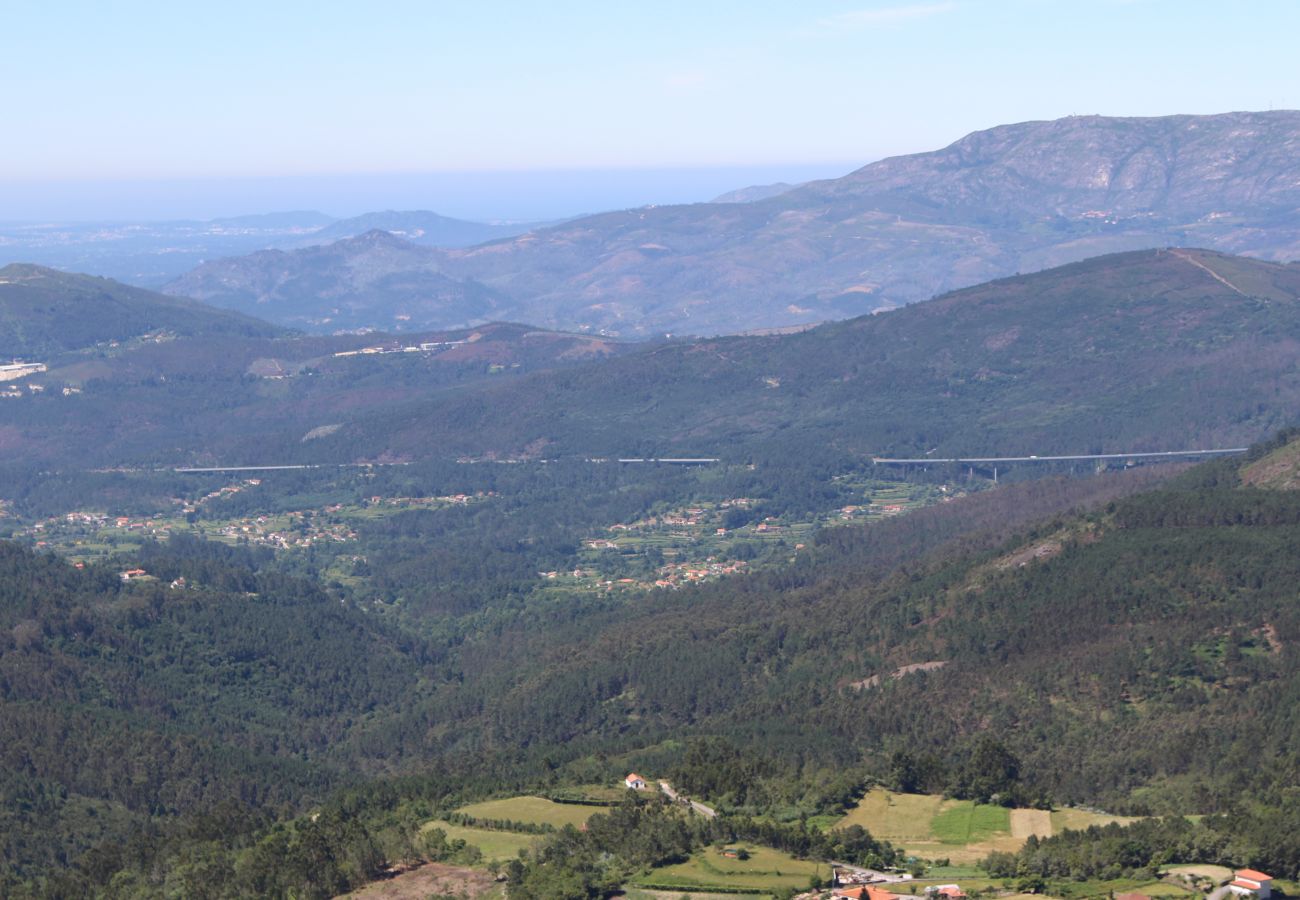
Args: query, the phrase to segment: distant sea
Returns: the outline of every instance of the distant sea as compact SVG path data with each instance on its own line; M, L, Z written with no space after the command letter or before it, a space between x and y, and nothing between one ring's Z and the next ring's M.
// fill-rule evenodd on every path
M0 179L0 222L54 222L203 220L285 210L316 210L339 218L386 209L431 210L445 216L480 221L533 221L561 219L587 213L643 206L701 202L738 188L781 182L794 183L843 175L869 161L841 163L658 168L462 172L148 180L65 180L55 181Z

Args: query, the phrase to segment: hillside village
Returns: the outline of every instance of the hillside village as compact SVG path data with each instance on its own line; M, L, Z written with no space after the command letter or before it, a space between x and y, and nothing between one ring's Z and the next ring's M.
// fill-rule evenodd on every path
M173 534L190 534L225 543L268 547L275 550L301 550L324 544L344 544L358 540L357 524L367 519L389 515L406 510L468 505L490 499L490 493L418 497L392 497L372 496L356 504L335 503L318 508L222 517L213 505L259 487L263 480L251 478L210 491L193 499L171 498L172 509L148 515L117 515L109 512L78 510L32 522L15 529L13 537L30 541L36 548L55 550L79 561L91 561L133 548L148 540L165 541Z

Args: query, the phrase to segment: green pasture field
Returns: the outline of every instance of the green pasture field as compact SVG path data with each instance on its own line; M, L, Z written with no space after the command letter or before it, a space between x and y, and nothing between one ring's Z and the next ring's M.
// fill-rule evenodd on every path
M502 820L538 825L551 825L559 829L566 825L581 826L593 815L602 811L600 807L558 803L538 796L520 796L509 798L480 802L460 808L457 812L479 819Z
M944 807L932 820L930 826L933 837L941 842L962 845L987 840L1001 834L1010 832L1010 810L1000 806L977 805L969 801L958 801Z

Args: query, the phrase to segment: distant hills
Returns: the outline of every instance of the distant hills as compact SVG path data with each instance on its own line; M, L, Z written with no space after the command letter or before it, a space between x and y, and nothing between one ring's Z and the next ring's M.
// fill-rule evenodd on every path
M352 237L376 230L382 230L416 244L435 247L463 247L522 234L543 223L492 224L451 218L427 211L390 211L369 213L331 222L308 237L311 244L321 244Z
M212 308L190 300L159 294L97 277L65 273L34 265L13 264L0 269L0 360L16 357L32 357L90 347L102 343L125 340L156 332L189 338L246 337L270 338L283 332L279 327L229 311Z
M86 383L81 406L16 401L0 408L0 424L23 422L9 435L14 458L54 455L85 443L72 435L98 429L94 452L104 462L344 462L364 459L703 456L772 461L814 457L1016 455L1240 446L1300 419L1300 375L1294 368L1294 346L1300 339L1300 267L1199 250L1176 249L1116 254L980 285L890 312L820 326L800 333L637 345L522 326L478 326L430 338L365 336L243 342L179 341L94 367L94 383L84 362L50 370L48 383ZM420 353L340 361L332 353L386 342L461 341L476 331L480 341L424 360ZM166 432L166 442L151 440L143 422ZM307 443L303 435L323 425L331 429ZM274 389L245 377L277 378ZM485 340L505 327L505 342Z
M1300 258L1300 111L1147 118L1080 117L1003 126L972 134L941 150L879 161L838 179L814 182L759 200L755 188L708 204L641 208L590 216L482 246L438 251L427 262L449 277L478 282L498 293L511 318L550 327L600 329L625 335L729 333L835 319L916 302L943 292L1020 272L1034 271L1111 252L1169 246L1199 246L1275 260ZM206 267L167 288L178 293L217 299L216 283L241 265L224 261L220 268Z
M207 261L270 249L292 249L337 241L380 228L424 246L459 247L523 233L533 224L490 224L450 218L426 211L387 211L340 219L315 211L293 211L221 218L208 221L34 223L0 222L0 265L13 262L33 262L67 271L90 272L142 287L157 288Z
M215 260L167 285L168 292L261 316L280 323L316 331L380 328L387 331L451 327L509 315L498 294L479 283L459 280L442 273L439 259L429 250L384 231L374 230L333 243L290 250L264 250L246 257Z

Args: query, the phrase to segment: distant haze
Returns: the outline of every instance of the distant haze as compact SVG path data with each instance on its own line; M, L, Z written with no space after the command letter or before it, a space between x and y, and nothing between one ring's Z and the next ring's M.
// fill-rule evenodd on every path
M839 163L705 167L516 171L451 172L419 174L337 175L150 180L0 180L0 221L60 221L206 219L288 210L317 210L342 218L380 209L430 209L447 216L475 220L537 221L564 218L586 213L656 204L703 202L728 191L780 181L793 183L841 176L871 160L863 159Z

